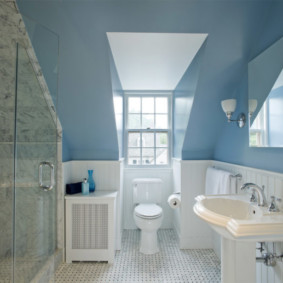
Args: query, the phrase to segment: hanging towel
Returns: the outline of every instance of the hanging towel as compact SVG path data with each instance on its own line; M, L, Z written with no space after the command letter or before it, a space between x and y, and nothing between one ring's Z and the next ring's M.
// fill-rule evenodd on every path
M219 176L215 173L218 171L214 168L210 167L208 167L206 173L205 191L206 196L207 195L211 195L219 193L218 192L218 181L217 176Z
M231 177L231 173L227 171L217 169L212 167L208 167L207 169L206 176L205 192L207 195L222 194L231 194L235 193L236 186L231 183L232 178Z
M228 194L237 194L237 178L235 177L231 177L232 175L230 177L230 193Z
M230 194L230 179L231 173L226 171L221 170L217 170L218 178L219 181L218 186L218 194Z

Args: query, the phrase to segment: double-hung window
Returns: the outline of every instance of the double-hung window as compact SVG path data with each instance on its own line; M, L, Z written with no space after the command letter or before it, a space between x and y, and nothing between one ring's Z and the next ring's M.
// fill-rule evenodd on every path
M126 94L126 112L125 127L126 155L127 165L132 166L168 166L169 164L171 148L171 95L167 93L163 93L159 94Z

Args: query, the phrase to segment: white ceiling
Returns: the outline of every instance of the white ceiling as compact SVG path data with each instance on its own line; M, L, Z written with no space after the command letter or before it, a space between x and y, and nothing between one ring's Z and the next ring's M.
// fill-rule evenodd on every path
M130 33L108 32L107 35L114 60L121 83L124 90L174 90L206 38L208 34L162 33Z

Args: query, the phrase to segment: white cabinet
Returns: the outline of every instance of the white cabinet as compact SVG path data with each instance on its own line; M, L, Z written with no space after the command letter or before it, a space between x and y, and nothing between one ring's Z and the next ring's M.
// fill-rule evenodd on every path
M117 192L111 191L96 191L86 196L81 194L69 195L65 196L66 206L65 212L66 218L66 262L70 263L73 261L107 261L113 264L115 252L115 217Z

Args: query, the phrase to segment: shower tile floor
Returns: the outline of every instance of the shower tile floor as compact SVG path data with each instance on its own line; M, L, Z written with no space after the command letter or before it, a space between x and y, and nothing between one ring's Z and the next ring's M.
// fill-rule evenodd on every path
M170 229L158 230L160 249L160 253L153 255L144 255L140 253L138 245L140 236L140 231L136 230L124 230L122 240L122 247L121 251L116 252L115 260L113 266L104 262L74 262L70 264L64 263L59 266L55 276L56 283L67 282L73 282L88 283L92 282L115 283L121 282L126 283L131 283L146 282L150 283L161 282L170 282L175 283L179 282L194 283L200 282L203 283L217 283L221 281L220 276L220 262L213 250L209 249L181 250L179 249L175 232Z

